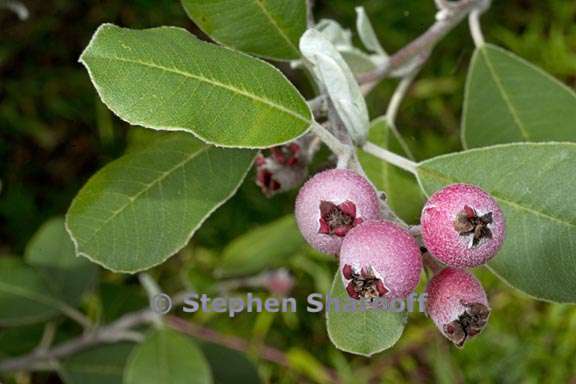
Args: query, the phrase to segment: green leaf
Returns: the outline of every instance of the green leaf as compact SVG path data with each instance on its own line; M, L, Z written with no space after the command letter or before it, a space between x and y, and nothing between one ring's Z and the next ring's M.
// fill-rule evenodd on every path
M67 384L122 384L124 369L129 355L135 345L131 343L117 343L119 344L104 345L88 350L77 353L66 359L61 362L58 372L63 381Z
M390 164L367 153L359 149L358 154L359 160L369 178L378 190L386 193L387 201L392 210L404 220L409 223L418 223L421 211L424 201L424 197L420 189L416 180L412 174ZM379 146L390 150L400 155L408 157L408 155L402 147L400 139L388 125L385 118L381 117L372 122L369 134L369 141Z
M399 339L403 332L406 314L375 309L365 311L345 312L341 307L339 312L331 311L326 314L328 336L333 344L340 350L368 357L392 347ZM344 304L349 298L343 286L340 275L336 273L333 281L331 290L329 294L330 298L337 298Z
M14 258L0 258L0 326L11 326L31 324L47 320L59 314L60 303L49 294L49 290L40 274L33 269L22 262L22 260Z
M278 266L286 263L290 257L296 253L305 243L296 225L293 215L289 215L273 222L255 229L237 238L224 249L221 262L217 271L218 275L226 277L256 273L264 269Z
M576 303L576 193L576 143L519 143L477 149L430 159L418 164L418 178L424 190L428 195L448 184L464 182L477 185L493 195L503 210L507 225L507 235L502 249L489 263L489 268L511 285L537 298L560 302Z
M286 354L290 369L300 373L304 376L308 377L315 383L323 384L324 383L332 383L334 382L330 377L320 361L315 356L305 349L297 347L292 347Z
M124 378L124 384L157 384L161 383L172 384L204 384L213 382L211 373L208 363L200 350L189 337L182 335L171 330L157 330L149 334L141 345L135 348L129 359Z
M65 228L63 216L49 220L41 227L27 245L25 259L28 264L35 267L43 277L52 294L73 306L78 305L84 293L94 286L98 267L84 258L76 257L74 246Z
M38 346L42 339L45 330L46 324L38 323L39 324L34 324L2 329L0 332L0 360L10 357L14 357L32 352L33 349Z
M129 30L105 23L99 28L79 60L85 65L102 100L114 113L131 124L159 130L177 130L192 133L206 142L230 147L268 147L287 142L305 133L311 124L311 113L306 102L293 85L274 67L262 61L234 51L198 40L184 29L165 27L142 30Z
M186 245L193 234L207 217L234 194L251 166L255 153L249 150L219 148L205 144L186 134L174 133L163 139L155 141L144 149L128 154L106 166L90 179L74 200L67 214L67 228L76 246L77 253L113 271L132 273L152 267L161 263Z
M214 384L235 384L239 383L246 384L257 384L262 382L259 376L257 368L251 360L244 354L234 350L212 343L201 343L201 349L210 365L214 378Z
M534 142L551 141L576 141L576 93L540 69L507 51L493 45L486 45L476 49L468 76L463 118L462 139L465 146L469 148L487 146L495 144L528 141Z
M144 290L139 285L115 284L104 282L99 287L100 309L101 307L99 321L104 324L109 323L119 318L123 315L128 313L137 311L150 305L149 300Z
M306 29L306 18L307 12L305 0L230 0L226 1L216 0L182 0L182 4L190 18L208 35L217 42L248 53L277 60L294 60L299 58L298 41Z

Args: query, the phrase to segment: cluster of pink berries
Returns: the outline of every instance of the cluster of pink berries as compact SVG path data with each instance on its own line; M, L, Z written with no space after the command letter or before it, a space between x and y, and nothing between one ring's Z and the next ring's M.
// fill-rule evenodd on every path
M424 207L421 219L422 247L407 228L381 218L381 202L376 191L366 179L352 171L343 169L333 169L314 175L301 189L296 201L295 215L300 231L311 246L322 252L338 256L342 281L349 296L354 299L372 300L379 297L394 298L404 298L416 289L423 268L422 253L428 252L445 267L433 276L427 287L427 313L442 333L458 346L462 346L467 339L476 335L485 327L490 311L486 295L479 281L464 269L483 265L496 254L503 242L505 230L504 218L498 205L491 196L476 186L461 184L450 185L431 196Z

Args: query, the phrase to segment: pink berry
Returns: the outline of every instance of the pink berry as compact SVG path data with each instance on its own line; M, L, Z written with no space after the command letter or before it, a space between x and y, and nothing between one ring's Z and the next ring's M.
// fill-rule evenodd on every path
M480 333L487 323L490 311L485 291L478 280L471 274L461 269L447 267L433 277L428 284L426 291L427 295L426 309L429 316L443 335L459 347L463 346L466 340Z
M464 184L453 184L442 189L433 194L424 206L421 219L423 241L426 247L435 258L447 265L457 267L474 267L485 263L495 256L502 245L505 235L505 222L502 211L496 201L487 193L476 186Z
M418 284L422 268L421 252L418 244L408 231L389 221L373 221L364 222L351 230L343 240L340 255L340 268L344 285L350 297L357 299L371 299L376 297L403 298L410 294Z
M343 237L355 226L365 220L376 219L380 217L380 203L377 193L369 182L364 178L352 171L343 169L332 169L317 174L305 183L301 189L296 200L295 215L298 226L303 236L310 245L319 251L330 254L335 254L339 252Z

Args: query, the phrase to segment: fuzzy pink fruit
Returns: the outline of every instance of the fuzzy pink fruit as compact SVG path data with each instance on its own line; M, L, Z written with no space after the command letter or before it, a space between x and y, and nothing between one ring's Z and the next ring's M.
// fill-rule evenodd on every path
M461 269L447 267L433 277L428 284L426 291L428 295L426 305L428 314L442 334L456 345L461 348L468 339L480 333L488 321L490 310L485 292L479 281L471 274Z
M421 218L423 240L430 253L437 259L447 265L457 267L474 267L485 263L493 257L501 247L505 236L505 221L501 209L495 200L487 193L476 186L464 184L453 184L442 189L431 196L424 207Z
M391 222L382 220L383 221L367 221L352 229L344 239L340 254L340 269L343 281L349 296L355 299L368 299L384 296L388 298L404 298L412 292L418 284L422 268L421 252L417 243L408 231Z
M343 169L332 169L317 174L305 183L301 189L296 200L295 209L296 220L301 233L310 245L319 251L330 254L335 254L339 252L343 237L347 234L349 230L364 220L376 219L380 217L380 203L377 193L367 180L352 171Z

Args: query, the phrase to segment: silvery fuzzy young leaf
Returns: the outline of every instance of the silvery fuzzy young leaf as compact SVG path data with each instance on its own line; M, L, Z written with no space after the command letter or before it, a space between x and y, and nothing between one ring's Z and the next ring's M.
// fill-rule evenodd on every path
M201 41L184 29L172 27L164 27L141 30L127 29L104 23L96 32L80 59L87 69L102 101L118 116L131 124L162 131L186 131L208 143L230 147L264 148L288 142L304 134L309 128L312 121L311 112L305 100L294 86L274 67L267 63L236 51Z
M322 19L315 25L315 29L319 31L339 50L343 48L348 48L353 46L352 39L352 32L348 29L343 28L337 21L329 19Z
M356 24L359 36L362 42L367 49L382 56L387 58L389 56L387 54L381 45L378 39L371 23L365 11L364 7L357 7L355 8L357 16Z
M366 103L359 86L351 70L334 45L320 32L314 29L309 29L302 37L300 41L300 48L306 59L312 63L315 75L326 90L344 124L355 143L362 145L366 140L369 128L369 118Z
M350 68L355 75L369 72L375 69L382 60L381 56L375 55L370 55L359 49L354 46L352 40L352 33L349 29L345 29L336 21L328 19L321 19L314 28L319 31L334 45Z

